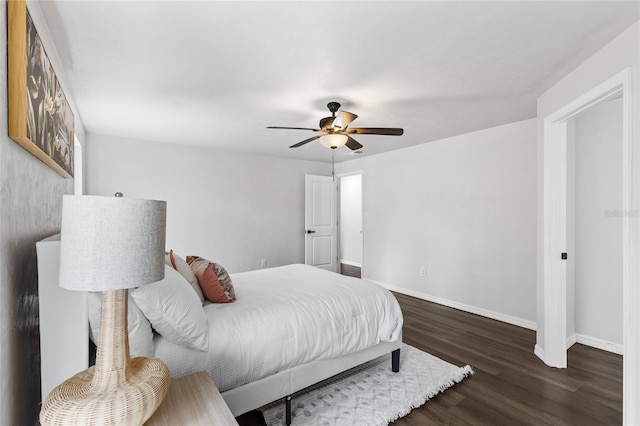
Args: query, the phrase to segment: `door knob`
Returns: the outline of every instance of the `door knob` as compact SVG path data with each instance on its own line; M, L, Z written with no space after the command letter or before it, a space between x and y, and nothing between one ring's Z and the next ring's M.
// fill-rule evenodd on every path
M311 230L306 230L306 233L309 234L315 233L317 231Z

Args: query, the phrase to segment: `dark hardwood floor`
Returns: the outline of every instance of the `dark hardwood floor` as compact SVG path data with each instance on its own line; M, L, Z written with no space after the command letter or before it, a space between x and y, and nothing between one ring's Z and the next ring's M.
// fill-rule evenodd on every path
M545 425L618 425L622 423L622 357L579 344L574 345L568 352L568 369L556 369L545 366L533 353L536 332L396 293L404 314L403 339L406 343L457 365L470 364L476 373L414 410L407 416L396 421L393 425Z
M578 344L574 345L568 352L568 369L556 369L545 366L534 354L535 332L404 295L395 293L404 313L403 341L456 365L470 364L476 373L412 411L409 415L394 422L394 426L419 425L581 425L620 425L622 421L622 357ZM242 426L265 424L261 414L254 411L238 419Z
M349 276L357 278L361 278L361 267L354 266L342 263L340 265L340 274Z

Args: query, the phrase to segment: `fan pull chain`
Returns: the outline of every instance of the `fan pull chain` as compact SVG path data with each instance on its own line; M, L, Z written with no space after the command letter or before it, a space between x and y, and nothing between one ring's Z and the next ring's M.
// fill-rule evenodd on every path
M332 156L332 179L335 183L334 163L334 159L335 147L333 147L331 148Z

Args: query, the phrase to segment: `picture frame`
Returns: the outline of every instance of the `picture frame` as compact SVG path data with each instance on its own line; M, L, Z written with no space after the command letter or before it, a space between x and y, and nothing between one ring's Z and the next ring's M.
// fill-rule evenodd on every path
M8 99L9 137L15 141L32 154L66 178L73 178L74 166L74 116L42 43L24 0L9 0L7 4L8 20Z

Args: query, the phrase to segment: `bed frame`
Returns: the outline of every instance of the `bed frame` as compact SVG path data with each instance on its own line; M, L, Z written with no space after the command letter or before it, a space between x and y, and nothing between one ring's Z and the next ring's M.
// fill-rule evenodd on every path
M338 358L315 361L300 365L253 382L233 388L221 393L222 396L235 417L282 398L286 400L286 424L291 425L291 406L292 394L340 373L391 352L392 356L392 363L391 367L393 372L398 372L400 367L400 348L402 344L401 336L396 342L381 342L375 346L350 354Z
M77 355L63 372L64 379L86 368L88 363L88 317L85 297L75 298L66 296L78 296L80 292L72 292L59 288L58 283L59 233L42 241L37 244L39 282L63 294L52 300L42 296L48 293L40 289L41 315L51 311L46 321L41 320L41 338L58 343L54 345L47 345L47 350L42 350L41 359L44 374L44 367L53 363L59 366L61 360L69 359L69 354L80 354L80 360ZM333 359L319 360L300 365L253 382L222 392L222 396L235 417L282 398L286 399L286 425L291 424L291 402L293 394L328 378L381 356L392 353L392 371L398 372L400 365L400 349L402 342L401 336L396 342L382 342L372 347ZM76 327L62 327L66 344L59 344L61 330L59 322L62 318L68 316L70 311L74 313ZM46 382L53 385L62 381L57 376ZM58 324L54 329L45 329L42 324ZM50 389L43 389L43 400ZM55 306L55 310L43 308L46 306ZM78 318L85 318L84 322Z

